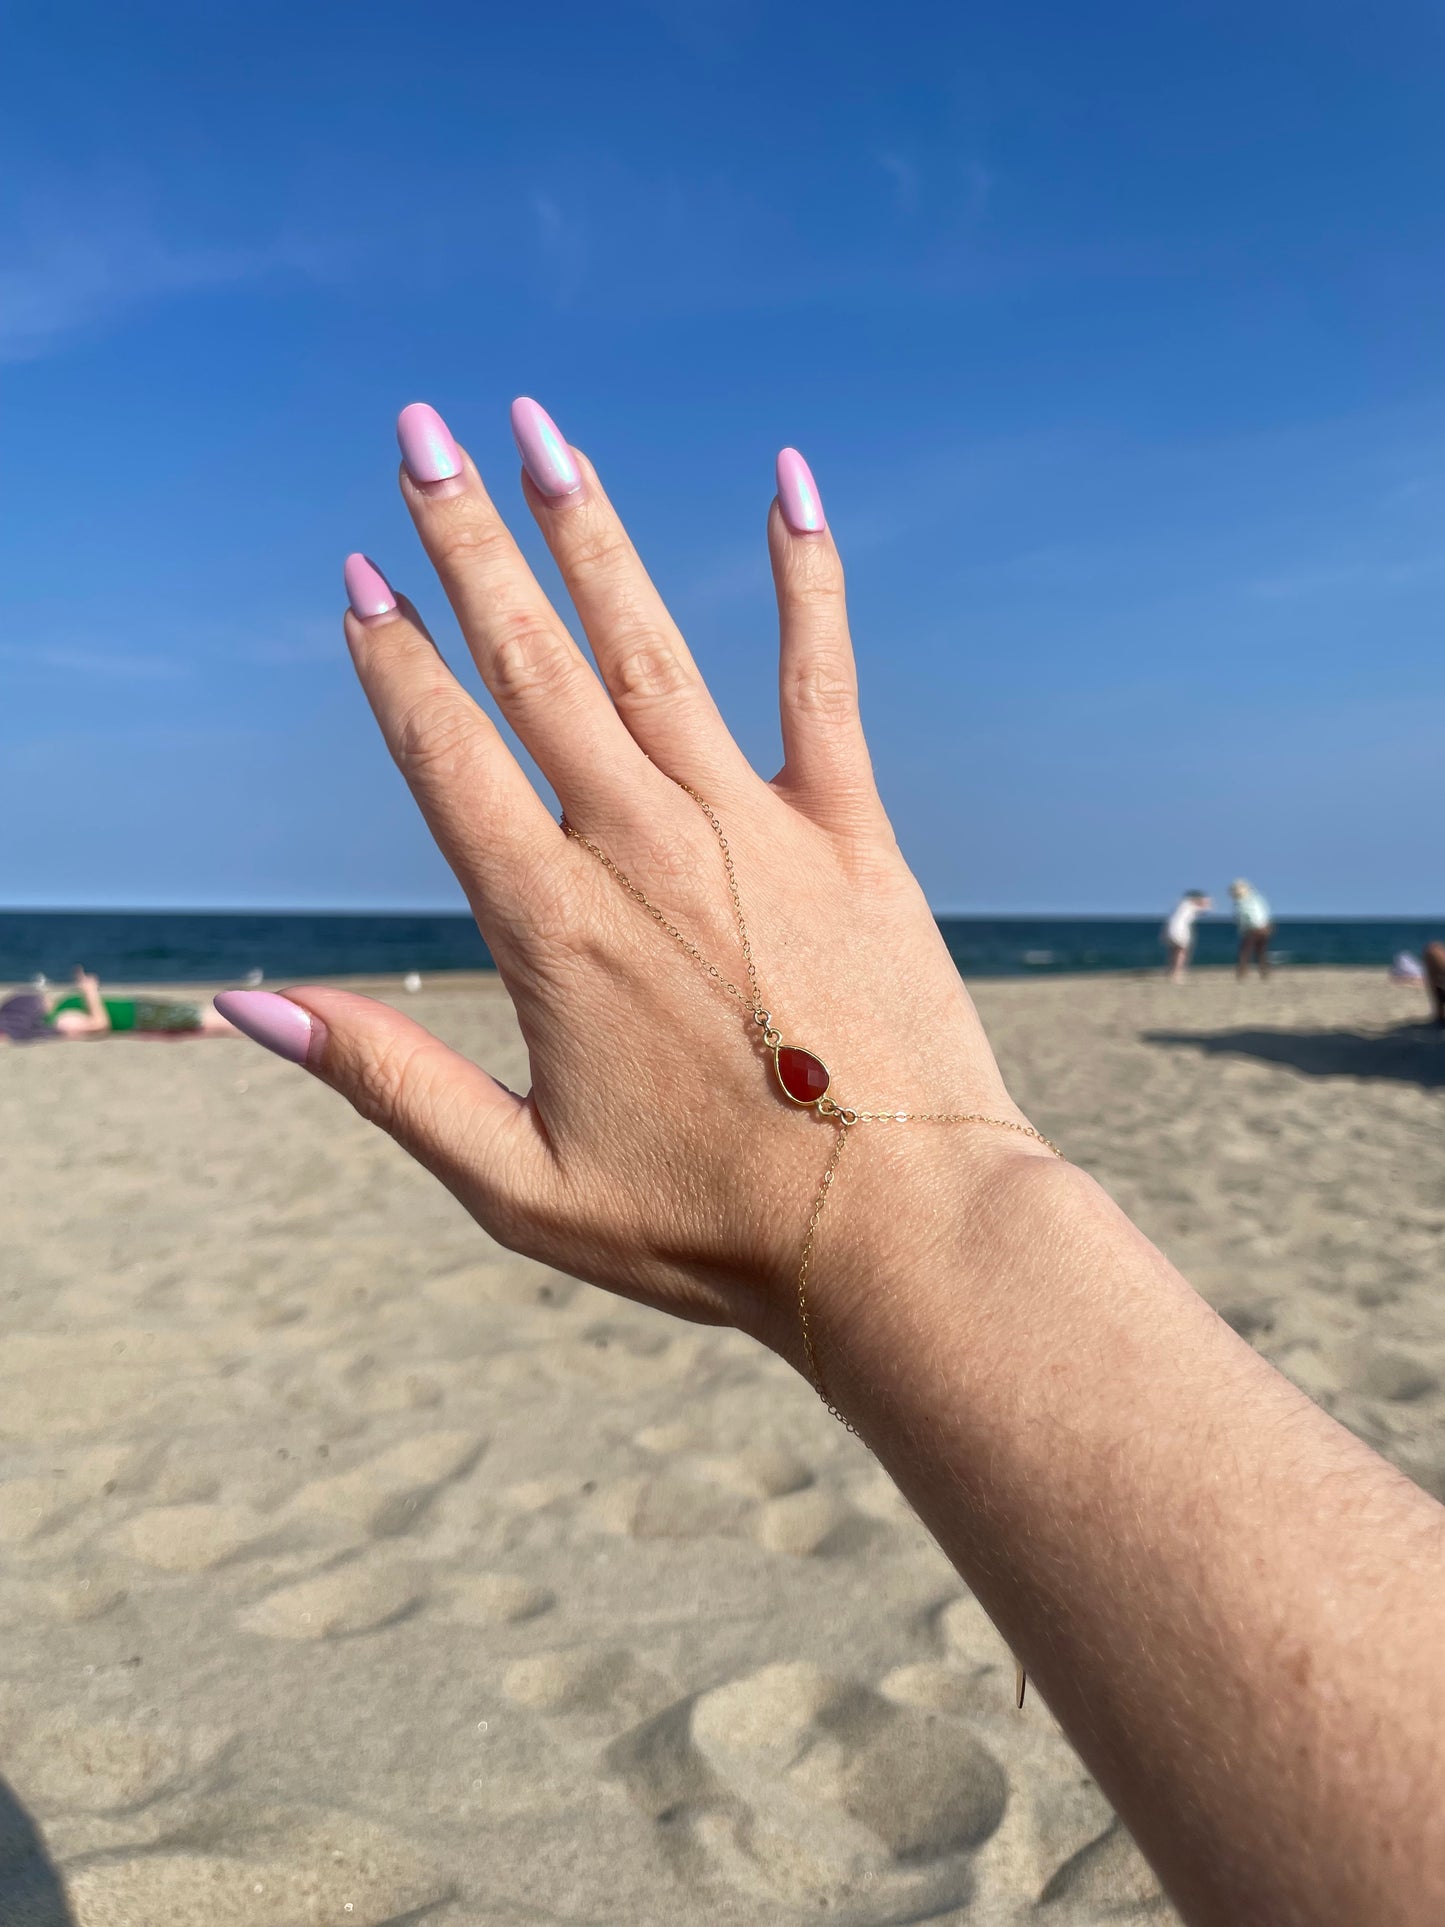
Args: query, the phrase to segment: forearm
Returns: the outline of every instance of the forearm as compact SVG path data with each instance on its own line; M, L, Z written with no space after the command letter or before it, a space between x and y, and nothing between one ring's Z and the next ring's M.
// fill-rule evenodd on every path
M1229 1330L1089 1180L1073 1168L1010 1158L977 1184L948 1235L941 1209L916 1241L895 1216L868 1288L839 1290L827 1361L833 1391L985 1605L1192 1922L1424 1924L1445 1917L1445 1842L1438 1825L1445 1687L1437 1655L1445 1512L1305 1399Z

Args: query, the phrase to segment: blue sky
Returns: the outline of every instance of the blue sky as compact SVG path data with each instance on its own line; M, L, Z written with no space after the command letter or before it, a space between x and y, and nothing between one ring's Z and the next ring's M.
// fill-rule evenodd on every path
M341 556L361 546L456 640L394 490L394 412L417 397L441 407L537 554L506 424L512 394L536 394L598 463L750 754L773 769L775 631L763 536L775 449L791 441L808 453L846 558L874 759L903 844L940 909L1158 911L1183 887L1254 875L1286 913L1444 912L1445 246L1444 21L1427 4L794 6L699 0L585 6L137 4L0 5L8 109L0 125L0 379L4 379L0 650L0 901L13 905L432 906L459 901L375 735L339 638Z

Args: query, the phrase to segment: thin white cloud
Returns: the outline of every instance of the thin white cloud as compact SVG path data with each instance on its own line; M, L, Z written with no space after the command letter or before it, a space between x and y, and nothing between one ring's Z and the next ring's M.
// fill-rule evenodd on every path
M1348 563L1295 570L1255 580L1249 584L1249 594L1266 601L1286 602L1359 591L1372 594L1413 588L1439 578L1445 570L1445 557L1433 553L1413 558L1391 559L1364 558Z
M0 362L18 362L44 357L66 343L153 302L276 276L315 276L328 268L324 252L297 240L282 240L260 247L176 247L160 238L151 224L125 213L98 222L74 222L52 208L42 215L33 210L22 234L0 241Z
M0 660L45 673L86 678L102 677L118 680L176 680L190 673L187 664L180 659L84 645L42 643L30 644L0 642Z

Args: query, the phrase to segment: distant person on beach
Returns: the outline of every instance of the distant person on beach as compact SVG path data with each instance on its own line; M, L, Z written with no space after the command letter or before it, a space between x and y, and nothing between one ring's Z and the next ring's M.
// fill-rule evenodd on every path
M236 1036L236 1027L214 1009L192 1001L141 996L102 997L96 977L77 968L75 992L59 996L49 990L16 992L0 1004L0 1044L41 1042L53 1039L81 1041L128 1033L151 1037Z
M1162 934L1169 953L1168 973L1170 981L1179 982L1185 978L1194 946L1196 920L1201 913L1212 908L1212 899L1204 892L1197 889L1185 892L1168 918Z
M593 468L534 401L512 406L526 501L576 610L595 671L518 548L472 461L429 405L402 411L400 492L484 684L563 807L561 822L532 785L502 731L448 668L414 609L362 555L347 559L346 643L382 734L477 916L526 1040L531 1089L515 1093L394 1006L337 988L225 992L220 1006L253 1039L336 1091L435 1175L502 1245L678 1318L735 1328L776 1351L871 1449L1002 1633L1191 1927L1434 1927L1445 1920L1445 1643L1445 1509L1303 1393L1220 1317L1084 1171L1064 1158L1016 1104L877 795L863 730L839 556L808 464L783 450L767 531L780 620L782 771L764 782L736 742ZM942 1810L928 1760L897 1757L898 1797L917 1812L896 1852L930 1854ZM865 1557L831 1562L856 1614L891 1610ZM684 497L697 450L686 421L658 420L673 445L653 459ZM1108 1835L1074 1856L1087 1890L1112 1893ZM1180 951L1207 896L1186 893ZM558 1474L579 1448L559 1421ZM595 1892L578 1914L619 1913Z
M1234 904L1238 934L1237 977L1243 981L1252 962L1263 980L1270 975L1269 944L1273 934L1273 922L1269 904L1262 894L1244 879L1236 879L1229 887L1229 894Z

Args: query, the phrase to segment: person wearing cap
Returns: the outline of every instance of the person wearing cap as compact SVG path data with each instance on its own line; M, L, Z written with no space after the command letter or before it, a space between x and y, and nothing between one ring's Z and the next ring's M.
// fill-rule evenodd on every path
M1256 965L1262 979L1270 975L1269 943L1274 931L1270 907L1265 897L1248 882L1240 877L1230 884L1229 894L1234 903L1239 939L1237 958L1237 977L1243 981L1252 962Z

